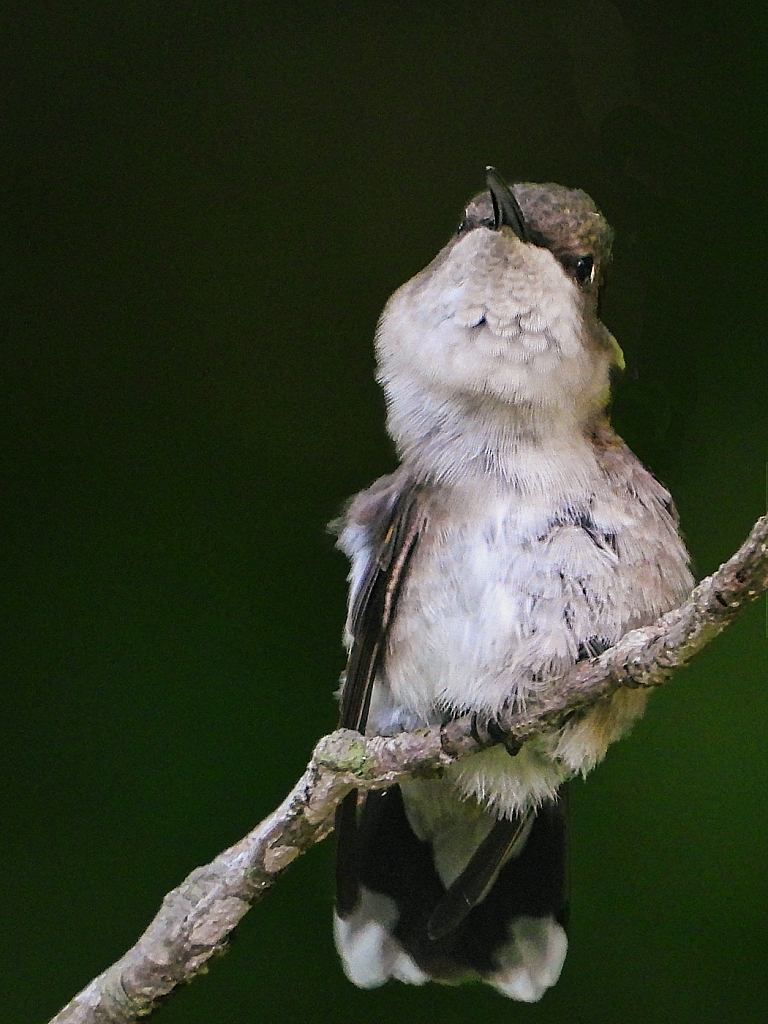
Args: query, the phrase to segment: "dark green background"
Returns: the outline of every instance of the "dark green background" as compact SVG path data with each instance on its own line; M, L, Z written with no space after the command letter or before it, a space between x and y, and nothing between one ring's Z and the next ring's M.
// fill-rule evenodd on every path
M673 489L700 576L730 555L766 504L766 33L753 4L507 3L388 5L205 3L94 3L6 6L0 33L3 217L2 332L2 911L0 979L5 1024L42 1021L136 940L167 890L270 812L301 772L315 739L333 727L347 569L322 529L348 495L394 466L373 373L372 335L383 301L442 246L490 162L512 180L553 180L589 190L617 231L616 259L604 317L626 349L630 368L616 404L616 423L635 449ZM648 716L585 785L574 786L572 947L560 984L536 1007L517 1006L480 987L356 990L341 975L331 940L330 843L304 857L242 924L229 953L160 1012L164 1022L459 1021L480 1013L533 1022L763 1022L768 1014L766 668L764 600L653 700Z

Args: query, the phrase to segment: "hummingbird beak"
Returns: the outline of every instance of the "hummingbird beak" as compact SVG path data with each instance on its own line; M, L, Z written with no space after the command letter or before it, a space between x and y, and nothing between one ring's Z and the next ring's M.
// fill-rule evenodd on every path
M492 201L494 214L494 230L498 230L503 225L509 226L520 240L524 242L529 241L528 233L523 215L519 205L511 190L497 170L489 165L486 169L486 181Z

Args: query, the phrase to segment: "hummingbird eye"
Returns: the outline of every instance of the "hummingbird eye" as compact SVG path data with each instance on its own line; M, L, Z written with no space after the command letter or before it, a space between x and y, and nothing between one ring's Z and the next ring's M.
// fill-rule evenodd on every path
M559 261L567 274L576 281L579 286L584 286L594 281L595 275L594 259L592 255L577 256L570 253L555 253L556 257Z
M584 285L590 282L594 279L594 261L592 255L587 255L577 259L574 265L573 272L575 278L579 285Z

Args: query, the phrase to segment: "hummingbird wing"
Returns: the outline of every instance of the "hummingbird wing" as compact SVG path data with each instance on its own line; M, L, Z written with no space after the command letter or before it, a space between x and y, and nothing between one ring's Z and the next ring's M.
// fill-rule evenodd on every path
M427 926L427 934L432 941L443 938L456 930L467 917L473 908L481 902L492 888L505 861L525 844L535 813L532 809L514 818L501 818L497 820L486 837L480 844L467 865L439 900L431 914Z
M348 627L353 639L349 655L342 695L339 727L365 731L373 683L396 607L398 597L407 574L408 564L417 542L427 523L427 511L423 488L413 484L401 492L391 504L386 519L379 525L372 552L352 603Z
M348 626L352 639L342 692L339 727L365 732L373 685L410 559L428 520L424 487L411 483L392 493L384 493L376 506L370 529L372 542L369 557L351 604ZM351 912L358 900L359 882L357 847L357 790L352 790L339 806L336 815L336 895L339 912L342 916Z

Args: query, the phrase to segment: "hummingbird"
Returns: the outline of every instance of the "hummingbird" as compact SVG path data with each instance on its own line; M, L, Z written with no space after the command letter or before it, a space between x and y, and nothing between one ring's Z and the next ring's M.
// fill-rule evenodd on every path
M401 461L398 469L352 498L337 525L338 545L351 561L345 635L348 657L340 695L340 726L385 737L471 715L479 734L496 739L498 716L553 692L572 666L611 647L629 630L650 623L686 598L694 583L671 495L612 429L609 418L611 380L624 367L621 348L600 319L599 298L611 252L612 231L586 192L551 184L507 184L496 169L488 167L485 190L470 202L455 234L429 265L390 296L376 329L377 378L386 396L387 427ZM560 977L567 951L567 781L592 769L645 708L646 691L622 689L514 749L498 743L455 763L438 779L415 779L365 795L352 792L337 810L335 939L348 979L366 989L396 978L405 983L483 981L508 998L536 1002Z

